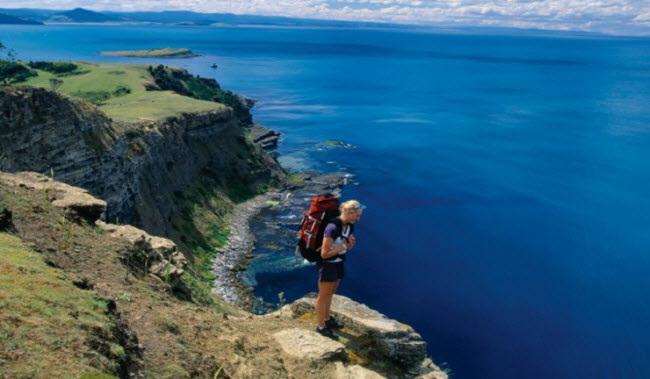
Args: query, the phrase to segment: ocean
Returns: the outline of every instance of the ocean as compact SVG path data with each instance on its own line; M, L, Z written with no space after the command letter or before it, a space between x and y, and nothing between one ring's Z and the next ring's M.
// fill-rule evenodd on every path
M291 170L341 171L349 174L350 182L343 190L343 199L358 199L367 206L356 230L358 246L350 252L339 292L413 327L428 341L428 351L434 361L451 370L452 378L648 378L650 369L650 39L564 34L541 35L534 32L358 29L155 26L0 26L0 42L15 50L20 60L71 60L154 63L148 59L101 57L99 51L183 46L201 54L198 58L159 60L164 64L181 66L198 75L216 78L224 87L257 100L253 119L281 132L280 161ZM317 288L313 267L267 267L253 262L249 274L257 284L255 294L273 302L281 291L289 302ZM322 141L341 141L355 148L327 148Z

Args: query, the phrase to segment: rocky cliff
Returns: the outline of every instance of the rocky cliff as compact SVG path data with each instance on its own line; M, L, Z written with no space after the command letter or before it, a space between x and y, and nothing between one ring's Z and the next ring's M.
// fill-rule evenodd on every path
M108 224L97 220L107 203L89 195L85 190L67 185L35 173L0 173L0 288L1 313L0 377L163 378L400 378L447 379L447 374L425 357L425 343L411 327L390 319L350 299L336 296L331 311L346 324L337 343L314 332L313 294L269 314L255 316L234 308L217 299L208 305L181 300L175 294L188 278L185 259L172 241L151 235L132 226Z
M131 124L113 122L98 108L85 101L38 88L1 86L0 93L0 170L11 172L27 170L55 176L57 180L87 189L90 193L108 202L105 219L137 225L149 232L160 235L173 235L172 221L181 215L188 188L207 181L213 189L217 187L233 197L254 195L260 185L279 184L284 178L284 173L277 163L247 137L246 126L241 124L230 107L225 110L191 114L187 113L158 122Z

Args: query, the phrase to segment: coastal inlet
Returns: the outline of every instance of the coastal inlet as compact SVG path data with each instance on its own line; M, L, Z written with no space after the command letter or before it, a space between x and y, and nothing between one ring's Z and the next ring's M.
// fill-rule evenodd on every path
M259 314L277 309L284 301L283 296L276 295L260 297L254 293L257 284L256 274L272 272L277 273L303 271L298 269L310 266L300 257L296 258L295 254L296 232L312 197L318 194L329 192L340 196L341 190L346 180L344 176L336 173L323 175L313 172L300 174L304 184L287 188L279 192L266 194L240 204L231 217L231 234L225 247L219 249L213 265L213 272L216 278L213 291L230 303L238 305Z

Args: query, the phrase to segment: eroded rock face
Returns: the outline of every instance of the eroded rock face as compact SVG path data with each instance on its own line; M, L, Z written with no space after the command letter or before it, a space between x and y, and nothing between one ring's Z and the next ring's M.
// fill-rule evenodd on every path
M273 336L285 353L296 358L325 361L331 360L342 359L345 357L345 346L341 343L322 336L315 332L299 328L286 329L276 333Z
M188 186L203 176L208 176L216 182L225 182L227 177L235 176L254 186L257 181L280 182L285 175L276 161L260 150L249 149L240 123L232 109L179 115L165 120L128 124L114 122L98 108L87 102L38 88L3 86L0 95L0 149L3 154L0 170L9 172L30 171L49 174L52 169L56 180L86 189L93 195L106 201L105 220L135 225L157 235L172 235L171 219L180 212L176 204Z
M393 363L398 365L410 372L418 372L422 363L426 356L426 342L409 326L388 318L382 314L364 305L343 296L335 295L332 302L332 313L349 328L369 338L373 343L376 354L384 356ZM295 317L308 313L314 312L314 303L317 295L313 293L298 300L290 305Z

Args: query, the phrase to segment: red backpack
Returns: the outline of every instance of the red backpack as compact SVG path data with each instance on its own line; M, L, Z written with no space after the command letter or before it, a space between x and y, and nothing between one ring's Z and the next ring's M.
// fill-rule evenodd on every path
M304 258L310 262L315 262L321 259L320 252L323 240L324 231L328 221L333 218L339 216L339 202L337 197L329 193L323 195L315 196L312 200L309 210L304 215L298 234L299 238L296 249Z

